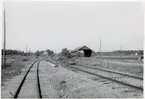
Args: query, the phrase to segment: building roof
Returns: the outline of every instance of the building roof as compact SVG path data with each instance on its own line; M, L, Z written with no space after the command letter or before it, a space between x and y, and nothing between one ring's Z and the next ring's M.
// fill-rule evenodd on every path
M88 49L94 51L86 46L81 46L79 47L78 47L70 52L75 52L80 50L83 49Z

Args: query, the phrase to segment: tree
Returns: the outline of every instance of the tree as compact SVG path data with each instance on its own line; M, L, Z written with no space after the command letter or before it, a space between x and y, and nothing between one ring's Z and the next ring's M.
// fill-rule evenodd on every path
M38 49L35 53L36 56L39 56L40 54L39 50Z
M50 56L54 55L54 52L53 51L48 49L49 50L46 50L48 54L48 56Z
M143 50L139 50L138 53L139 55L143 55Z
M61 54L66 57L69 58L71 58L71 54L69 50L66 48L62 49L62 50Z

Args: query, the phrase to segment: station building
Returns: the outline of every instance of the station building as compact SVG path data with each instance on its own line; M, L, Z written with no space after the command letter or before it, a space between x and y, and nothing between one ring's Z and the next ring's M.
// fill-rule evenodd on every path
M74 56L81 57L90 57L96 53L93 51L93 50L86 46L81 46L71 51L71 54L74 58Z

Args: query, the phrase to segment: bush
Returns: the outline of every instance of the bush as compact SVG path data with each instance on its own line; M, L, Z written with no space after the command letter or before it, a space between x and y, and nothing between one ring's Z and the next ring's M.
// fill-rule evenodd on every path
M71 58L71 54L69 50L66 48L62 49L62 50L61 54L67 58Z
M23 58L22 61L24 62L29 60L27 58Z
M54 54L54 52L48 49L49 50L46 50L48 54L48 56L53 56Z

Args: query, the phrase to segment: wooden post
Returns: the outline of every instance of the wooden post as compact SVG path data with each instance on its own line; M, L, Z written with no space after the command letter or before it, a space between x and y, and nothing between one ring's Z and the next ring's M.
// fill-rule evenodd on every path
M100 39L100 57L101 55L101 37Z
M2 68L4 69L6 64L6 56L5 52L6 48L6 27L5 14L5 9L4 11L3 15L4 14L3 18L4 22L3 20L4 24L3 22L4 26L4 42L3 55L3 64L2 62L3 66Z
M122 43L121 46L121 58L123 61L122 54Z

